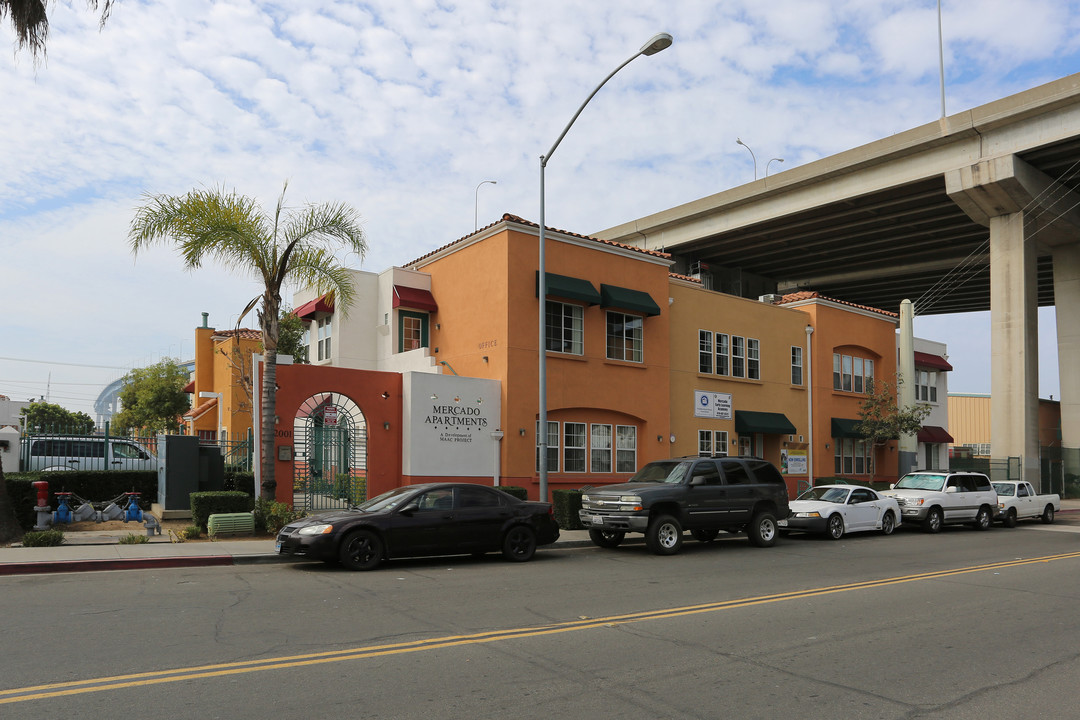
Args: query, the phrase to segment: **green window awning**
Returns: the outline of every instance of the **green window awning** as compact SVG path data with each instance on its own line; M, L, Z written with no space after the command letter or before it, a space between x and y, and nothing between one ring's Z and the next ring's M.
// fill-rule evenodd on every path
M796 434L796 429L783 413L776 413L752 411L741 411L735 410L735 429L738 434L743 435L756 433L769 434Z
M546 281L546 294L550 297L560 297L585 303L589 305L596 305L601 303L601 295L596 290L592 283L586 280L550 273L545 273ZM539 296L539 271L536 271L536 295Z
M624 309L650 316L656 316L660 314L660 308L654 301L648 293L606 284L601 284L601 307L608 307Z
M831 425L832 437L837 438L863 438L866 437L855 428L862 421L835 417L831 419Z

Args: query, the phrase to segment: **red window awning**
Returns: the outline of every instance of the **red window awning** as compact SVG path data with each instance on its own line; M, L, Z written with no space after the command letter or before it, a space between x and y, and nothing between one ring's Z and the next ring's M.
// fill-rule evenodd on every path
M430 291L406 286L394 285L394 294L392 306L393 308L401 307L415 309L430 312L436 312L438 307Z
M194 378L188 384L183 387L183 392L190 394L194 393Z
M954 439L944 428L937 426L923 426L917 435L918 442L932 444L953 443Z
M308 302L296 309L294 312L301 320L311 320L319 313L333 313L333 304L329 302L325 294L316 299Z
M952 371L954 367L944 358L937 355L915 351L914 354L914 363L916 367L930 368L945 371Z

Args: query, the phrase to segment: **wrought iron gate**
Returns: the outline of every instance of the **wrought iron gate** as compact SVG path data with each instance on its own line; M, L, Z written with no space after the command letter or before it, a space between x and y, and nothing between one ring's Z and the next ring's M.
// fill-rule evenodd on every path
M335 393L318 393L303 403L294 421L294 438L295 448L293 494L295 509L305 511L312 511L348 507L366 500L367 425L361 409L348 397Z

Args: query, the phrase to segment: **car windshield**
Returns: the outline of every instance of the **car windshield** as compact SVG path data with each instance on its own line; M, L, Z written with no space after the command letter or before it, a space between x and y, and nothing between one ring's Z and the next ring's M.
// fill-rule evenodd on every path
M659 483L678 484L682 482L688 473L691 463L686 461L673 461L661 461L649 463L630 478L627 482L634 483Z
M379 512L392 509L405 500L415 489L410 487L400 487L382 494L374 498L357 505L354 509L366 512Z
M999 496L1015 496L1016 488L1012 483L994 483L993 486Z
M945 481L945 474L921 473L914 473L906 475L895 485L895 489L913 489L937 491L941 491Z
M841 504L845 503L847 498L848 493L847 489L831 487L817 487L806 491L799 496L796 500L819 501Z

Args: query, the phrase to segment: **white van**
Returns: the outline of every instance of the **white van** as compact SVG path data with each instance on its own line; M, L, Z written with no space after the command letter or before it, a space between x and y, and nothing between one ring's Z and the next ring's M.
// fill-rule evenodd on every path
M158 465L156 456L134 441L118 438L90 437L62 436L36 436L29 439L29 451L25 471L90 470L133 470L156 471Z

